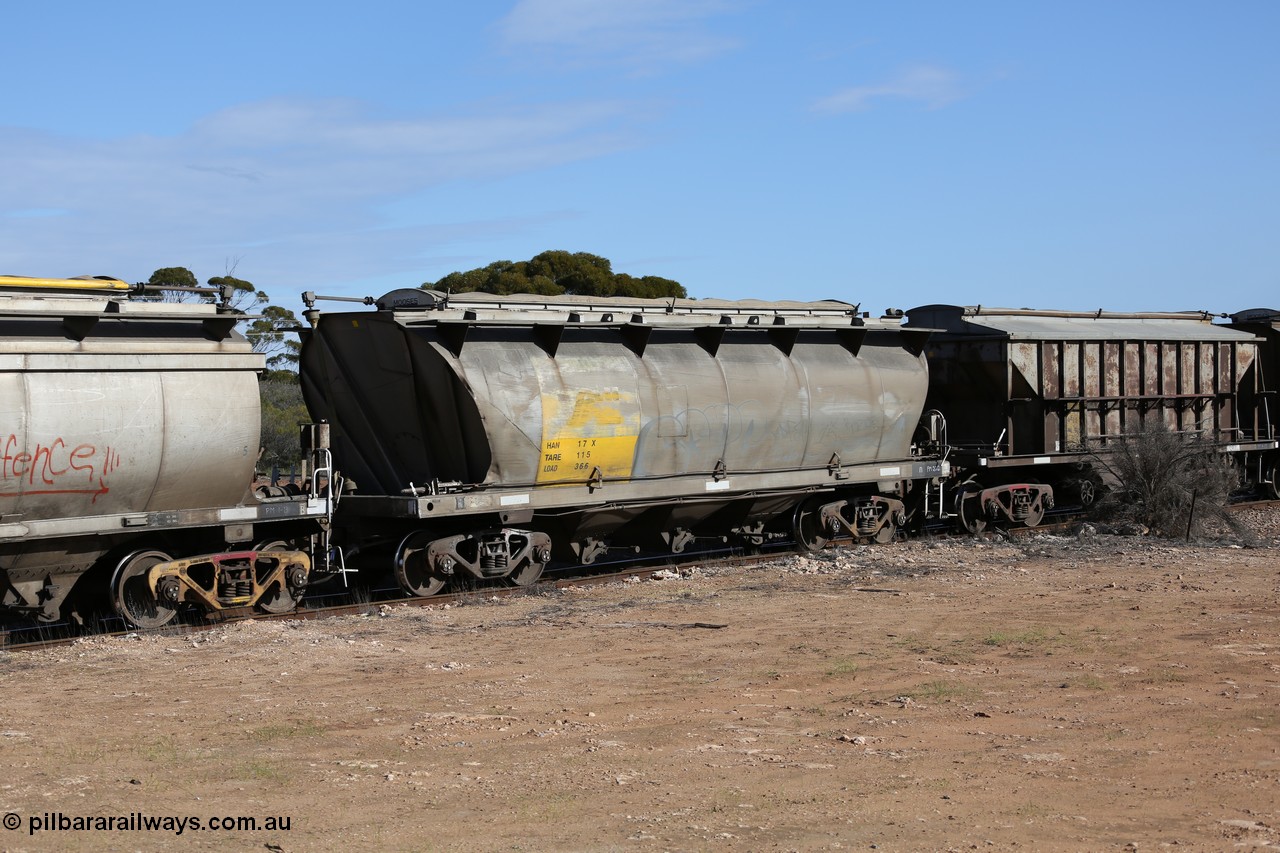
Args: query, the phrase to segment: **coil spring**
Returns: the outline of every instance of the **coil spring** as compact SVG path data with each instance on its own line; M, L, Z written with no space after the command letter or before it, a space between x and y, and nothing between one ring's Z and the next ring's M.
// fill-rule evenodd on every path
M863 506L858 508L856 515L856 529L859 535L864 536L869 536L875 534L880 529L880 523L879 514L875 506Z
M504 569L508 566L508 555L504 552L493 553L491 552L486 552L481 555L480 561L481 569L486 572L491 570Z
M1013 519L1018 522L1024 520L1029 516L1032 503L1032 497L1030 492L1018 491L1013 493L1012 507L1011 507Z
M244 574L233 575L229 573L224 573L218 582L218 597L224 600L251 596L253 592L253 580Z

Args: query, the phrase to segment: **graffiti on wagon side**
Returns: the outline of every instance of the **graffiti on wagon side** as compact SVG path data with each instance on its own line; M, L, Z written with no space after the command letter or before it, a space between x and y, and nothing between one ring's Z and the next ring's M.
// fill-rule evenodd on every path
M23 445L18 436L12 433L0 438L0 497L19 497L27 495L78 494L91 495L93 500L109 492L108 476L121 466L121 454L109 446L100 446L90 443L73 443L60 436L47 443L39 442L33 447Z

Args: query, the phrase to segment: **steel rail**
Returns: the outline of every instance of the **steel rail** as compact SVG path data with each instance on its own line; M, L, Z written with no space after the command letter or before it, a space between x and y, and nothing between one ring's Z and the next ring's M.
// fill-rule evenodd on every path
M542 580L528 587L506 586L481 586L423 597L403 596L310 607L305 600L299 609L281 614L260 613L249 608L233 608L204 615L203 621L177 624L148 631L126 630L78 633L74 635L14 642L8 631L0 634L0 651L33 651L70 646L87 638L119 638L133 636L179 637L199 634L232 624L248 621L308 621L343 616L371 615L384 607L408 606L425 607L465 604L481 597L487 599L538 594L542 591L623 582L630 578L644 579L664 570L675 570L696 565L717 568L748 566L806 552L795 549L794 543L787 542L754 554L739 553L727 555L713 550L679 555L651 555L639 558L642 562L612 571L601 571L572 575L578 566L549 571ZM994 525L977 534L927 528L924 537L982 540L1020 538L1037 534L1052 534L1067 531L1083 520L1084 513L1068 509L1058 518L1033 527L1002 528ZM1232 512L1258 508L1280 507L1280 499L1233 502L1226 507ZM832 540L827 547L841 548L850 546L851 541L848 537ZM43 629L36 626L27 630L38 633Z

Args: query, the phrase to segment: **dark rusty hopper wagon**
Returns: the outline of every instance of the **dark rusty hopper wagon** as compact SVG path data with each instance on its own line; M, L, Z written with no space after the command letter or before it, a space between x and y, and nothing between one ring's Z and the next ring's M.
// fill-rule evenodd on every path
M377 300L377 312L307 314L315 328L304 337L300 369L311 416L331 422L335 464L349 482L341 521L350 553L387 551L402 587L418 594L432 593L457 572L531 583L554 553L567 560L590 564L613 546L683 549L698 536L723 536L757 544L783 526L812 546L835 534L886 540L908 519L920 480L938 475L940 464L913 456L912 437L924 404L928 374L921 348L928 333L902 329L897 320L868 319L847 303L743 302L444 294L406 289Z
M1280 387L1280 310L1257 308L1231 314L1231 327L1263 338L1265 342L1261 347L1257 367L1259 380L1257 385L1241 385L1241 407L1247 410L1260 412L1262 421L1270 425L1268 435L1280 437L1280 401L1275 396ZM1273 453L1266 456L1256 475L1266 495L1273 499L1280 499L1280 454Z
M1098 481L1086 472L1090 461L1152 421L1162 421L1173 431L1206 437L1250 466L1268 457L1278 446L1261 404L1264 382L1259 365L1259 336L1212 323L1212 314L1079 312L930 305L910 310L908 327L936 328L927 348L931 374L929 406L946 412L951 459L973 477L961 490L961 515L966 503L988 508L994 493L1019 488L1043 491L1051 483L1082 504L1091 503Z

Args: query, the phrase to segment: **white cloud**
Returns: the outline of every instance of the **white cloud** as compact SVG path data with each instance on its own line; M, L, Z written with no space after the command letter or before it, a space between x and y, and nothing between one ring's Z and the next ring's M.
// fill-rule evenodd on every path
M425 225L393 224L377 212L390 202L414 198L450 181L493 179L606 155L636 145L634 105L604 102L557 104L528 109L499 109L484 115L385 117L354 101L272 100L242 105L207 116L180 135L98 139L70 138L19 128L4 129L0 139L0 272L41 275L108 274L143 277L159 266L188 265L202 278L222 273L226 259L247 258L240 274L266 284L277 276L304 283L415 270L425 255L456 239L529 227L541 219ZM430 218L450 223L448 210L438 210Z
M600 63L622 65L643 73L660 71L665 65L700 61L738 46L737 40L705 30L704 19L735 10L741 3L728 0L620 0L614 3L597 0L522 0L497 24L502 41L511 49L539 51L539 55L569 66Z
M818 100L813 105L813 109L818 112L833 114L862 111L870 108L875 101L883 99L897 99L922 102L930 108L938 108L964 97L957 75L952 71L934 66L918 65L907 69L896 77L885 82L873 85L850 87Z

